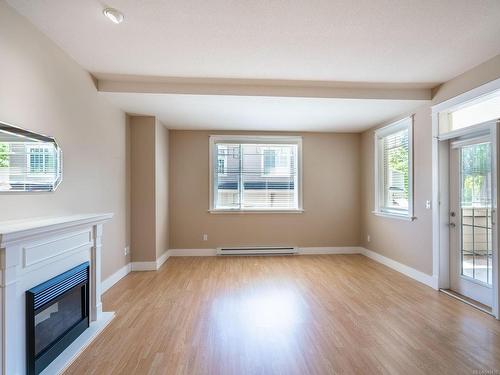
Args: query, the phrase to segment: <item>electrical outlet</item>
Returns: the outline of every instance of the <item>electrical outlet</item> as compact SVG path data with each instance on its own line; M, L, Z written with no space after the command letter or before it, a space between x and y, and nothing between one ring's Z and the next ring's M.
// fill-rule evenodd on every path
M124 249L124 256L127 256L129 253L129 248L127 245Z
M367 242L370 242L371 240L371 238L369 234L367 236Z
M208 241L208 234L203 234L203 241Z

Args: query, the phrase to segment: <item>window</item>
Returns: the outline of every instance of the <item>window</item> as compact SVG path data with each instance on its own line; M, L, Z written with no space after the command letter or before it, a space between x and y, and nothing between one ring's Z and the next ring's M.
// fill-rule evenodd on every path
M440 134L461 129L500 118L500 89L491 93L479 97L453 107L445 111L439 113L439 130Z
M53 147L44 145L42 146L26 146L26 153L28 160L27 159L29 173L33 175L50 174L55 167L55 156L51 149Z
M38 134L6 124L0 122L0 193L13 192L48 191L53 191L60 183L62 179L62 153L59 147L53 138Z
M412 128L413 118L409 117L380 129L375 132L375 209L374 213L382 215L413 219L412 174Z
M253 136L210 136L211 168L211 198L210 211L301 211L301 146L302 142L301 137Z

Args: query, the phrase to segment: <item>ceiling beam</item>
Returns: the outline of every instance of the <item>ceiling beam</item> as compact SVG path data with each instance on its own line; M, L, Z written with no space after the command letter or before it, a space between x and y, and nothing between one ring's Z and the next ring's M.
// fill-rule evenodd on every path
M436 84L387 83L335 82L273 80L209 79L152 77L113 75L96 75L97 87L99 92L132 93L176 94L197 95L220 95L245 96L290 97L318 98L361 99L410 100L431 100L431 88Z

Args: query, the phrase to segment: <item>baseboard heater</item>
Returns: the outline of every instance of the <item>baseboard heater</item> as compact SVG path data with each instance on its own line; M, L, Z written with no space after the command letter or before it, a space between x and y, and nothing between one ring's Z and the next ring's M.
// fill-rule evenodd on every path
M263 247L225 247L217 248L217 255L278 255L291 255L299 253L297 247Z

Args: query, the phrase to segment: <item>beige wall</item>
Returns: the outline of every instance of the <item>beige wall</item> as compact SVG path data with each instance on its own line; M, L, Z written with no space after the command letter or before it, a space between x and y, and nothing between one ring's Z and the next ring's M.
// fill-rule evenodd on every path
M414 215L417 219L411 222L399 219L376 216L372 213L374 209L374 128L362 133L361 148L362 194L361 235L362 246L428 274L432 274L432 211L425 208L426 200L432 200L432 155L431 151L432 129L430 118L430 107L427 105L420 108L415 112L414 123ZM369 234L372 241L366 241Z
M169 130L163 125L157 121L156 126L155 151L156 155L155 170L156 179L155 177L156 214L156 259L169 249Z
M130 126L131 146L131 165L130 163L131 172L131 259L135 262L156 260L156 214L155 157L156 159L155 148L156 120L154 117L142 116L131 116L129 122Z
M362 162L362 189L361 242L364 247L428 274L432 274L432 223L431 210L425 209L425 201L432 198L432 155L431 147L432 135L431 106L465 92L500 77L500 55L447 82L435 89L432 102L415 111L414 136L414 200L416 221L408 222L389 218L379 217L372 214L374 193L373 184L373 131L376 127L367 131L362 134L361 158ZM366 242L368 233L371 237L371 243Z
M150 116L129 116L131 140L131 228L131 251L132 261L137 262L155 261L160 256L169 249L169 204L168 200L169 188L169 130L154 117Z
M54 136L62 148L64 155L64 179L57 191L52 193L6 194L0 195L0 220L26 218L36 216L59 215L96 212L112 212L116 215L104 228L102 277L106 278L129 262L122 252L128 243L127 223L128 211L126 152L126 119L124 113L107 103L97 92L91 77L68 56L26 20L13 11L5 2L0 2L0 91L0 120L31 130Z
M305 247L338 246L355 246L359 244L360 186L360 161L359 154L360 134L309 133L303 133L303 199L305 212L301 214L259 214L255 213L235 214L211 214L207 212L209 205L209 135L225 133L213 131L182 131L170 130L170 248L180 249L187 248L213 248L221 246L268 245L293 245ZM208 233L208 241L203 241L201 236ZM243 134L235 131L229 134Z
M456 96L500 77L500 55L497 56L456 77L449 81L434 89L432 103L433 105Z

